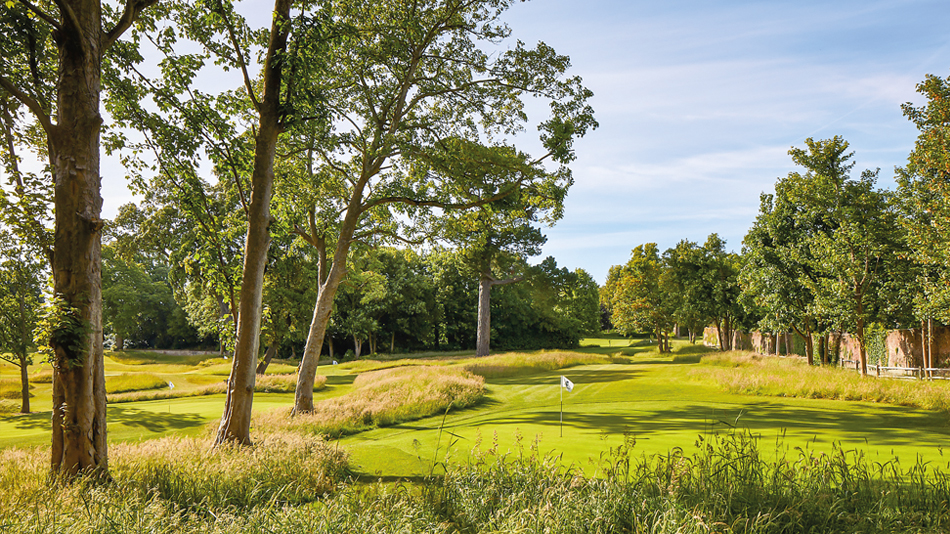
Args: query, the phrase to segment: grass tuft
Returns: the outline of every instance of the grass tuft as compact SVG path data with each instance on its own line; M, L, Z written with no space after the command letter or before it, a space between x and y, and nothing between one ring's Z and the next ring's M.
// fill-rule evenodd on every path
M453 408L465 408L478 402L484 394L484 379L459 368L425 366L421 367L404 367L363 373L354 380L353 391L342 396L324 400L314 405L314 413L291 416L289 410L274 410L257 419L255 423L264 429L295 429L335 437L358 432L375 427L381 427L419 419L442 413Z
M710 378L726 390L735 393L752 395L860 401L919 407L925 409L950 412L950 383L919 381L871 377L863 377L854 371L831 367L808 366L804 359L764 357L747 352L736 351L703 356L701 363L706 368L692 371L692 375Z
M571 352L540 352L538 353L506 353L468 360L462 362L463 367L470 372L488 379L509 377L545 371L551 371L575 366L605 363L609 360L600 355Z
M120 375L106 377L106 392L110 394L167 388L169 383L164 379L156 375L149 373L125 373Z

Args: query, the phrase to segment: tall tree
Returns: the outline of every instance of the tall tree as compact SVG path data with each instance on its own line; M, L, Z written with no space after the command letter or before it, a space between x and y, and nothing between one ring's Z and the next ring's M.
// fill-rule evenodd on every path
M549 204L557 214L572 178L567 165L573 158L573 140L597 126L587 102L591 95L578 78L564 78L570 61L542 43L532 50L519 42L501 54L487 54L482 46L508 38L510 30L498 20L513 0L447 0L372 2L365 0L340 0L331 3L336 22L349 29L345 38L334 44L324 59L334 66L320 87L327 102L329 131L312 149L323 179L337 185L331 225L302 228L302 238L315 245L326 260L296 389L295 412L312 412L312 387L335 293L344 276L349 247L361 237L366 221L393 221L397 209L412 221L432 209L456 210L485 204L517 193L533 197L537 204ZM535 97L550 104L551 117L538 125L544 153L535 158L515 149L505 137L522 129L527 121L524 98ZM549 171L548 162L558 167Z
M814 287L816 312L826 317L840 328L852 332L858 340L861 373L867 375L867 347L865 331L868 324L881 316L887 295L879 289L889 269L887 265L895 259L899 236L895 212L888 193L875 189L878 171L864 171L859 179L852 179L849 174L854 165L848 143L838 136L828 140L806 139L806 148L789 150L793 160L807 170L802 179L802 186L792 191L791 200L801 207L801 217L820 218L834 230L827 232L818 232L808 236L808 244L815 268L820 274Z
M950 79L929 75L917 87L917 92L926 97L926 103L918 107L906 102L902 107L904 114L920 130L917 140L905 166L897 169L898 200L902 215L900 219L911 252L910 256L920 267L915 280L906 285L914 289L912 299L919 320L935 319L945 324L950 324L950 247L946 238L950 233Z
M25 0L9 2L0 19L4 37L0 59L0 91L29 110L45 136L46 151L54 182L55 228L53 255L54 301L63 313L56 317L72 316L83 326L77 330L66 325L52 325L54 361L51 469L68 477L87 470L107 471L107 453L104 376L102 355L101 292L100 284L101 178L99 173L101 68L106 52L115 46L119 38L155 0L128 1L120 12L101 5L100 0L63 0L55 3L55 14Z

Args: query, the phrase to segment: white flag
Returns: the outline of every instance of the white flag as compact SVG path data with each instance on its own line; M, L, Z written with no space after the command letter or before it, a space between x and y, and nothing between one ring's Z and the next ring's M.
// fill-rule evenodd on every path
M574 386L574 384L566 377L562 375L561 378L561 386L567 390L569 392L571 392Z
M172 382L168 382L169 389L174 389L175 386L174 385Z

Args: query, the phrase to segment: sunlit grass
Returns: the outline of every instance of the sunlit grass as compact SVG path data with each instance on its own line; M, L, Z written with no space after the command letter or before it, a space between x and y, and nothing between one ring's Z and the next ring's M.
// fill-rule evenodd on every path
M728 391L739 394L873 402L918 407L926 409L950 412L950 383L942 381L924 381L871 377L863 377L856 372L835 367L808 366L803 360L788 358L764 357L743 350L702 356L702 368L693 371L693 375L711 378Z
M475 358L459 362L464 368L474 374L487 378L502 378L544 371L549 371L577 366L605 363L609 361L602 356L575 352L539 352L535 353L503 353L480 358Z
M484 379L458 368L425 366L421 367L404 367L368 372L359 375L354 382L352 391L342 396L324 400L315 404L313 413L291 416L289 410L276 410L257 418L254 423L261 429L284 428L303 430L313 433L337 436L348 434L375 427L382 427L435 415L453 408L465 408L478 402L484 394Z
M107 376L105 386L107 394L123 393L128 392L167 388L169 385L166 380L156 375L149 373L126 373L116 376Z

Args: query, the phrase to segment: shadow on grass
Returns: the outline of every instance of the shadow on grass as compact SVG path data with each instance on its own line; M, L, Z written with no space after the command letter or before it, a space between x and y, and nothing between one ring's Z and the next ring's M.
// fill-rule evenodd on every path
M767 403L758 403L718 409L707 405L690 405L672 409L650 410L633 410L629 413L607 413L587 412L584 405L564 404L564 426L580 430L596 429L609 434L631 433L643 438L673 432L712 433L737 429L758 434L773 435L783 429L805 435L814 434L816 440L824 442L870 440L876 446L906 446L917 442L922 446L939 446L950 437L950 428L942 414L910 410L900 407L877 407L867 412L839 412ZM556 405L546 410L499 416L496 420L483 421L482 424L532 425L556 425L560 419ZM932 434L926 442L921 442L919 428L928 428Z
M327 375L327 380L326 384L329 386L346 385L352 385L358 375L354 374L350 375Z
M190 413L167 413L147 411L126 407L109 407L107 417L110 425L122 425L134 428L139 428L156 433L165 432L171 430L181 430L204 425L207 421L198 414Z

